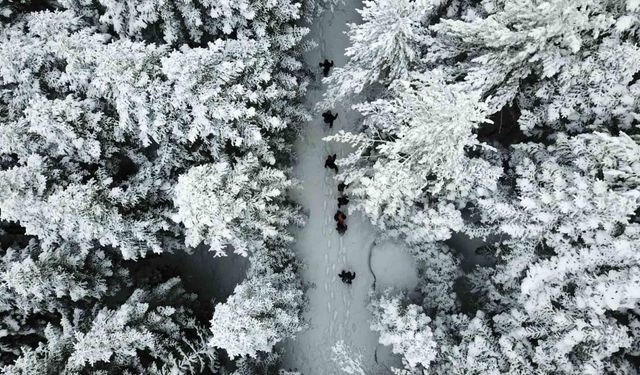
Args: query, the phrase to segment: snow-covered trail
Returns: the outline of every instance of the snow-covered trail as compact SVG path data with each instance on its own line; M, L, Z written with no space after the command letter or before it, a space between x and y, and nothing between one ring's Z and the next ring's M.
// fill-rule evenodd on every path
M373 276L370 270L370 253L375 236L375 229L359 214L347 214L348 230L344 236L338 235L333 217L337 209L337 183L334 179L335 172L323 168L325 156L336 153L339 157L346 156L347 146L325 142L321 139L342 129L350 129L357 119L358 115L347 106L327 108L340 114L331 130L323 121L318 110L314 110L314 120L306 125L302 135L296 146L297 163L295 169L296 176L303 184L298 200L309 213L307 225L296 233L296 252L305 265L302 279L311 286L308 292L309 304L306 314L310 326L295 339L283 343L283 368L296 369L304 375L332 375L341 373L332 360L332 347L339 340L343 340L349 349L361 355L368 374L387 373L385 366L376 364L376 359L390 361L387 349L378 346L378 334L369 330L368 296L373 282ZM318 42L318 46L304 56L308 66L316 69L316 80L311 86L306 99L308 107L313 108L321 101L324 90L321 69L317 65L325 58L334 61L335 66L343 66L346 61L344 53L349 41L345 33L348 23L360 22L356 9L361 7L360 0L346 0L344 5L332 12L325 12L322 17L315 19L311 29L310 37ZM337 275L342 269L356 271L356 278L351 286L343 284ZM412 274L411 270L400 273Z

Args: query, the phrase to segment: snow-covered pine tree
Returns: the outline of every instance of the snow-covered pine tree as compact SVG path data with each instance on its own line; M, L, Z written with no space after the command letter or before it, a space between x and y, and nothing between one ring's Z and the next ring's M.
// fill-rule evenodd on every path
M84 252L71 245L64 245L43 250L37 240L20 235L10 235L2 230L3 243L0 261L0 333L0 366L9 365L20 353L21 348L35 347L44 337L45 327L49 321L55 321L60 314L68 313L75 308L84 308L127 290L130 284L128 273L114 254L102 249Z
M5 22L11 21L29 12L35 12L39 11L50 10L55 7L54 0L51 1L47 0L0 0L0 27Z
M435 318L432 323L434 339L438 348L436 357L431 363L430 372L436 374L469 375L498 374L536 374L535 367L526 361L520 363L512 354L514 348L502 347L499 336L494 330L490 315L478 310L474 315L468 316L464 314L442 314Z
M302 311L306 302L299 274L299 265L286 242L276 241L268 241L265 248L255 252L250 257L251 264L246 280L237 286L233 294L225 303L217 305L211 323L212 337L209 344L222 349L232 358L243 356L258 357L263 352L270 352L275 344L286 338L293 337L307 325L302 318Z
M485 149L491 153L492 148L478 140L474 130L487 121L487 110L474 93L468 94L453 87L435 74L430 75L414 74L410 80L398 80L392 87L392 97L354 106L365 116L359 133L342 132L324 139L351 144L356 150L340 162L346 169L339 177L349 183L354 208L363 212L388 235L402 238L410 243L434 242L448 239L451 232L462 230L463 222L460 210L468 202L488 194L496 188L496 183L503 169L482 158L468 156L468 149Z
M205 48L187 48L171 52L166 47L121 40L114 41L69 12L45 12L25 16L23 21L3 30L0 57L4 67L1 73L3 115L1 151L7 161L0 174L2 218L18 221L46 245L68 240L89 248L94 241L120 248L126 258L135 258L149 251L161 252L169 240L181 235L182 229L170 220L174 187L180 174L191 165L234 159L251 151L265 165L283 165L289 147L283 138L291 132L292 123L304 117L304 111L294 103L301 90L293 73L269 74L286 63L277 62L268 45L249 40L216 41ZM286 108L285 100L293 101L293 108ZM297 67L294 59L289 60L292 71Z
M280 369L281 361L280 354L276 352L269 353L261 353L255 357L245 356L236 360L236 369L228 375L247 375L262 374L285 375L302 375L298 372L288 371Z
M640 205L640 146L624 133L615 137L601 132L569 137L559 133L554 144L547 146L532 143L515 146L512 156L512 195L478 200L484 224L493 225L511 237L500 246L499 263L495 269L476 278L476 284L484 285L489 275L490 286L482 286L490 309L497 314L492 318L503 344L514 349L511 356L521 362L530 362L543 372L555 371L568 374L581 373L627 373L632 365L624 355L633 352L634 335L628 324L639 319L635 310L640 302L639 286L640 282L640 225L635 222L636 211Z
M184 224L186 228L186 244L193 247L203 243L207 244L212 252L223 256L229 245L235 252L245 256L249 253L264 248L266 240L278 238L285 242L292 241L292 237L286 232L281 230L289 225L302 223L302 219L285 195L292 184L284 172L273 168L262 167L255 156L248 154L234 164L223 162L207 164L192 168L180 177L176 189L175 205L178 211L174 219Z
M638 114L640 86L633 77L638 70L637 63L639 52L638 37L640 7L636 1L593 0L492 0L483 2L463 19L445 19L430 28L434 34L424 61L445 67L451 80L458 80L465 91L476 90L488 101L490 112L498 111L508 104L516 105L522 112L518 122L522 130L531 133L544 134L546 127L575 132L614 126L629 130Z
M180 288L178 279L171 279L149 291L137 290L118 308L101 307L97 305L93 309L72 311L68 314L63 314L59 325L50 322L45 331L45 339L36 349L26 349L13 365L4 368L3 374L78 374L97 371L106 374L138 373L159 374L185 374L198 373L207 368L213 369L216 354L207 345L202 329L183 306L185 294Z
M422 307L429 316L434 316L458 311L459 305L454 288L456 280L463 275L461 267L461 258L459 254L454 254L453 249L443 243L425 243L417 245L410 250L415 260L418 271L418 283L417 288L423 298Z
M292 23L301 17L301 2L289 0L264 1L250 0L231 1L227 0L185 0L181 1L163 0L131 0L127 1L107 0L58 0L62 6L83 15L97 18L101 24L111 29L120 37L135 40L143 40L160 44L180 45L184 44L195 45L203 45L217 39L268 39L282 37L283 26L297 29Z
M329 107L344 101L353 101L355 95L360 94L363 90L379 83L388 84L394 80L408 78L410 67L420 56L420 46L424 41L426 29L422 23L427 21L429 14L434 11L435 6L429 1L393 0L370 0L363 2L363 7L359 12L362 18L362 23L349 25L348 35L351 43L345 53L348 58L347 64L343 67L336 67L326 81L328 88L325 94L324 105Z
M379 342L384 345L391 345L394 353L402 355L404 366L411 370L421 369L426 372L430 364L435 358L437 350L430 325L431 319L425 314L420 306L408 302L402 294L392 297L388 294L384 294L372 300L370 306L373 315L370 328L374 331L378 331L380 335Z
M65 311L68 303L80 303L84 301L98 301L108 296L112 296L128 286L127 270L102 248L89 252L82 252L70 245L64 245L44 252L36 240L32 239L27 247L20 249L9 248L4 251L0 275L2 294L10 303L13 308L29 313Z
M367 374L363 368L362 355L356 352L345 344L343 340L339 340L332 348L332 359L339 367L343 373L351 375L365 375Z
M235 216L239 207L224 204L217 220L229 217L246 220L224 243L239 246L238 252L255 249L253 270L244 285L253 290L263 280L273 286L273 304L268 299L259 316L286 316L293 324L282 326L275 319L263 321L260 332L276 332L269 336L273 343L301 329L302 289L289 248L287 226L300 221L297 210L284 193L292 184L289 178L291 140L297 125L309 118L300 101L307 85L298 56L306 29L294 25L300 14L299 2L142 1L62 0L48 3L49 11L29 14L30 7L15 7L0 29L0 205L0 215L25 227L28 234L37 236L43 252L52 253L58 248L70 247L89 260L101 256L102 248L117 248L125 258L138 258L149 253L184 248L185 224L195 219L183 216L178 224L174 220L177 182L211 166L227 165L234 181L248 181L237 194L252 193L254 197L236 196L235 204L246 198L244 214L253 213L257 230L251 227L247 218ZM137 357L133 351L154 351L151 344L159 346L151 370L163 373L186 373L189 367L210 355L201 338L182 343L185 329L195 334L188 309L171 307L167 295L154 302L133 301L120 307L100 302L77 310L63 295L59 313L66 319L42 319L50 324L45 342L43 325L39 326L38 338L10 371L81 372L104 366L111 371L134 370L150 363ZM79 296L86 291L67 280L59 280L49 289L27 278L26 270L37 272L30 261L10 259L16 289ZM109 334L130 329L152 339L114 349ZM121 325L104 334L114 316L123 317ZM174 325L154 327L164 313ZM146 295L153 286L144 284L136 294ZM43 276L54 276L43 264ZM275 214L278 204L287 214ZM211 211L190 212L201 217ZM12 6L30 1L8 1ZM250 310L243 317L252 318Z

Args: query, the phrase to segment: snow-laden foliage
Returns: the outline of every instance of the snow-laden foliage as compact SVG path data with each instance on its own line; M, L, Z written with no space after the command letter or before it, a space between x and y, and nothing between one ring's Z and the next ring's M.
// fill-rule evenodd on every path
M242 356L257 357L260 351L270 352L275 344L288 337L293 337L305 327L305 323L300 316L305 303L301 282L297 274L296 263L286 251L271 249L257 252L251 256L251 266L246 280L236 287L233 295L223 304L217 304L211 323L212 337L209 344L224 349L231 358Z
M363 370L362 355L354 352L348 348L344 341L340 340L332 347L332 359L339 367L343 373L351 375L366 375L367 373Z
M236 367L234 371L228 373L231 375L249 375L262 374L285 375L302 375L296 371L288 371L280 368L281 362L281 357L279 352L272 352L270 353L261 353L256 357L250 357L248 356L242 357L235 361ZM227 372L220 372L227 374Z
M636 215L640 202L640 146L624 133L614 136L602 133L591 133L571 137L560 133L549 146L532 143L521 144L513 147L510 160L511 168L503 182L501 193L477 200L482 226L510 236L493 247L496 266L479 268L467 278L473 289L467 292L464 314L455 299L453 279L460 276L455 264L448 260L446 246L438 252L438 247L424 248L433 264L430 273L421 272L419 290L424 298L426 312L435 317L431 324L438 353L432 361L431 372L439 374L483 374L487 373L634 374L634 359L638 354L638 306L640 302L640 229ZM442 304L433 302L451 292L454 296L444 299ZM389 319L396 314L386 311L381 319ZM470 309L483 309L469 315Z
M370 306L372 313L371 329L380 333L379 342L384 345L390 345L394 353L402 355L403 360L408 367L413 369L418 367L428 369L430 362L434 360L437 352L436 345L430 325L431 319L425 314L420 306L408 303L402 300L402 296L391 297L387 295L383 295L373 300Z
M2 218L18 221L45 244L71 241L87 248L95 241L119 248L125 257L134 258L149 251L161 253L165 234L179 235L181 231L170 219L174 186L186 166L237 157L251 151L262 163L274 165L288 148L276 135L285 136L294 121L304 117L304 112L295 104L285 112L281 100L294 100L299 94L298 79L286 72L268 73L283 64L274 60L267 44L245 39L213 42L205 48L188 48L172 51L164 47L123 40L110 41L110 36L98 32L69 12L30 14L24 21L2 31L0 47L2 98L2 128L0 152L10 160L0 173Z
M33 239L28 246L22 249L7 248L2 259L0 275L3 302L8 305L25 313L53 312L66 309L66 299L76 303L91 300L99 300L106 296L115 294L124 286L114 282L125 282L128 273L120 264L115 265L113 260L103 249L85 253L80 253L74 248L68 245L47 251L42 251L37 242Z
M518 122L523 130L530 132L535 129L539 132L546 126L573 131L583 131L587 128L599 129L611 121L617 122L620 128L628 129L638 114L640 86L632 81L632 75L638 71L637 62L640 50L637 43L640 24L640 10L636 1L608 0L492 0L483 2L481 12L487 16L462 19L446 19L431 27L436 36L432 39L425 60L440 65L448 65L449 76L464 80L459 84L467 90L476 90L488 98L489 108L495 112L514 100L523 112ZM447 64L452 59L458 60L456 64Z
M361 91L367 102L353 106L364 115L358 132L343 133L328 138L353 145L356 151L339 162L346 170L340 177L349 181L355 209L366 213L385 235L404 238L414 247L420 278L418 291L437 348L428 372L438 374L636 374L639 354L640 259L638 214L640 210L640 150L637 134L639 97L638 34L640 3L635 0L490 0L475 2L434 3L421 16L415 11L416 56L393 66L403 74L376 73L376 80L359 86L354 77L363 71L352 57L337 81L328 80L332 97ZM461 269L457 250L441 244L456 230L489 241L482 249L483 265L466 274ZM365 35L372 40L393 30L382 15L364 19L358 30L376 30ZM351 50L366 51L366 44L351 35ZM442 96L430 106L416 105ZM423 212L431 212L430 221L420 219ZM406 368L401 373L413 372L405 355ZM380 319L390 318L393 312L384 312ZM481 168L469 169L470 160ZM383 65L369 64L366 68L375 69ZM448 213L439 207L449 205ZM485 124L488 117L496 124Z
M474 130L487 120L485 107L476 95L463 92L449 86L439 77L415 74L410 81L399 80L391 87L393 97L355 106L365 116L361 133L341 132L325 139L352 144L356 150L340 162L347 170L340 175L348 182L353 207L365 213L372 221L389 235L402 237L410 243L430 242L449 239L451 231L462 230L463 222L459 208L472 199L489 194L495 187L502 170L483 159L468 156L466 150L476 148L491 148L478 140Z
M57 373L80 374L92 369L100 368L103 373L120 374L124 372L159 374L197 373L212 364L215 357L212 351L208 350L199 328L176 297L184 293L176 289L179 280L174 279L157 286L150 292L136 290L125 303L115 309L104 307L86 311L76 310L69 315L63 315L59 325L49 324L45 330L45 341L36 348L26 350L14 364L4 369L5 374L50 374ZM149 363L142 362L139 353L146 353Z
M434 335L434 339L437 343L438 351L436 358L431 365L431 372L435 374L469 375L498 374L532 374L536 373L533 366L525 362L515 363L510 368L507 364L512 348L507 348L501 353L501 343L492 329L492 321L482 312L478 312L475 316L469 317L463 314L438 316L432 324Z
M431 314L442 313L457 311L458 307L458 303L454 289L454 285L457 279L462 276L462 272L460 268L460 256L453 254L453 250L443 243L425 243L411 249L417 266L419 282L417 288L423 297L422 306L426 312Z
M130 0L126 1L110 0L60 0L60 5L86 15L98 17L101 24L108 26L122 38L126 38L178 45L185 43L205 43L215 38L232 38L249 39L275 36L282 29L282 20L298 20L301 15L301 6L299 2L288 0L258 1L252 0L183 0L179 1L167 0Z
M125 271L130 267L144 274L154 261L139 260L150 253L175 252L206 243L219 256L229 247L259 263L243 286L249 295L268 281L272 302L255 296L252 302L264 304L256 317L248 310L243 317L260 319L269 314L275 318L255 327L257 336L269 331L270 346L261 345L257 350L270 351L273 344L299 331L303 304L302 287L291 253L288 226L302 224L298 209L287 196L294 183L290 177L290 155L296 127L309 118L300 101L307 87L299 58L306 29L295 25L302 13L300 1L103 0L0 0L0 217L24 228L34 243L4 246L8 237L0 238L3 248L0 270L1 307L0 354L7 373L147 373L170 374L198 373L215 368L215 349L209 345L209 330L195 322L193 299L177 289L176 280L160 285L167 275L151 277L153 281L132 280ZM136 266L120 258L141 261ZM287 315L291 322L277 321ZM130 296L132 284L138 289Z
M389 82L395 79L407 78L410 66L419 56L420 44L424 42L424 35L425 30L421 23L425 18L425 13L432 12L434 5L430 0L411 1L407 0L371 0L363 2L363 7L359 12L362 18L362 24L350 24L348 34L351 44L345 52L349 62L343 67L337 67L325 81L330 85L325 95L325 102L328 106L347 100L353 100L352 96L360 93L366 88L379 82Z
M291 184L284 172L271 168L261 168L257 158L249 155L233 165L225 162L204 165L192 168L180 177L176 189L175 205L178 211L174 219L184 224L186 228L186 244L194 247L204 242L217 254L224 255L226 246L231 246L234 252L244 255L263 247L267 239L280 238L285 241L292 240L288 234L280 229L298 220L293 207L289 207L285 195Z
M640 241L640 227L633 219L640 202L640 146L622 132L617 138L600 132L572 137L560 135L554 144L546 147L536 144L525 144L514 149L514 197L506 201L488 199L480 201L485 223L494 223L513 238L500 247L501 262L491 276L488 299L498 294L496 288L506 295L493 302L499 312L505 308L499 305L506 304L511 310L495 316L494 320L503 331L502 340L517 345L530 340L535 353L521 349L517 355L528 358L544 371L559 369L564 373L600 373L608 368L617 368L621 353L631 348L633 340L632 333L624 322L637 320L637 314L633 312L640 302Z
M34 12L52 9L54 5L52 1L46 0L0 0L0 28L4 22L12 21L27 12Z
M19 230L12 235L3 224L3 242L11 238L12 244L3 248L0 263L0 364L3 374L78 374L99 368L109 373L119 374L126 370L140 372L150 364L150 373L164 374L197 373L202 368L216 367L216 353L208 346L204 328L197 324L191 311L193 297L183 292L178 277L159 284L151 278L134 278L113 249L94 249L85 252L71 245L43 249L37 240L22 235ZM142 362L147 354L154 358L153 363ZM139 289L130 293L134 283Z
M233 295L224 303L216 305L211 325L212 336L208 344L226 350L229 356L249 358L260 361L264 352L270 352L275 344L287 338L291 338L306 327L306 322L302 318L302 312L306 304L299 272L300 265L288 247L288 242L268 240L265 244L265 248L251 253L249 258L251 263L246 279L236 287Z
M20 354L21 348L32 346L44 337L44 329L52 317L67 313L73 309L91 305L124 291L130 284L127 270L112 254L100 249L82 253L75 247L66 245L44 251L36 239L27 240L27 244L23 246L16 242L1 250L0 265L0 365L7 365ZM13 237L18 239L24 236L11 236L2 230L3 239Z

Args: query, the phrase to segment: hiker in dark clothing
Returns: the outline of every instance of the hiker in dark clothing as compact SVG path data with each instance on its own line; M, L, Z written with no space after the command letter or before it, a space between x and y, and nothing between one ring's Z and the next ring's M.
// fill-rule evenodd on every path
M344 223L347 217L346 216L341 210L337 210L337 211L334 216L334 220L339 223Z
M340 182L337 186L337 188L339 192L339 193L343 194L345 189L347 186L344 182Z
M326 110L322 115L324 123L329 124L329 127L332 128L333 124L333 122L337 119L338 115L336 112L336 114L332 114L330 110Z
M344 235L348 228L348 227L344 222L340 222L340 220L337 224L336 229L340 235Z
M326 168L334 169L337 174L338 172L338 168L335 162L337 155L335 154L331 155L328 155L324 165L325 169Z
M334 64L333 60L329 62L329 60L325 59L324 62L320 63L319 62L319 66L323 68L323 73L325 77L327 77L331 68L335 65Z
M345 206L349 203L349 198L348 200L347 196L343 195L343 196L338 197L337 202L338 200L338 207Z
M342 270L340 274L337 275L341 278L341 279L343 283L350 284L352 283L356 276L356 274L355 272L347 271Z

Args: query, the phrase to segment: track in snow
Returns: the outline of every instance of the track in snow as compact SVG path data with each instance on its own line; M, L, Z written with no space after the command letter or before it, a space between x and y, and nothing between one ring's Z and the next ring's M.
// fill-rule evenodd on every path
M336 231L333 216L337 208L337 183L334 179L334 172L323 168L326 155L336 153L339 157L346 156L347 146L325 142L321 139L342 129L349 130L359 117L348 107L329 108L340 114L331 131L322 121L321 114L314 110L314 120L307 125L296 145L297 163L295 167L295 175L302 183L302 190L297 199L309 213L307 225L296 232L296 253L306 266L302 273L303 280L311 286L307 293L310 303L304 317L309 321L309 328L294 339L284 342L280 347L283 351L283 368L300 371L304 375L336 375L341 373L332 360L332 348L338 340L343 340L349 349L361 354L367 374L379 374L388 373L387 367L376 364L377 334L369 329L370 313L367 309L369 294L374 281L370 266L370 254L376 231L360 214L347 214L348 231L341 238ZM346 5L341 6L332 13L327 11L311 25L310 37L318 42L318 47L306 54L305 59L309 67L316 69L316 79L309 89L306 100L308 107L313 108L321 101L325 88L321 81L322 73L317 64L325 58L334 61L335 66L344 66L346 60L344 54L348 39L345 33L348 23L356 23L360 21L356 8L361 8L360 0L346 0ZM340 281L338 274L342 269L356 271L356 278L350 287ZM386 349L377 349L379 362L397 363L397 359L387 353L382 361L381 353ZM401 269L399 274L413 274L414 270Z

